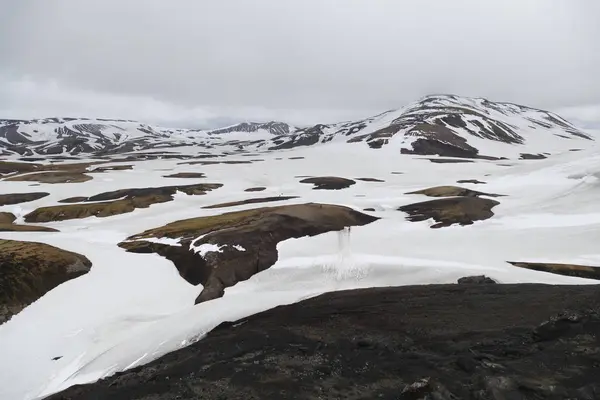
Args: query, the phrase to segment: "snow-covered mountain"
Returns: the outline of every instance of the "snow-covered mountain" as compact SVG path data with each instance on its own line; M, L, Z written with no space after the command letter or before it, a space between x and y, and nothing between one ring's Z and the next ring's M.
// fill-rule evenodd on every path
M556 114L515 104L493 102L480 98L470 98L451 95L430 95L404 107L361 120L301 127L273 121L264 123L249 122L212 130L174 129L153 126L133 121L79 118L51 118L31 120L0 120L0 155L30 157L52 155L91 157L173 147L192 146L209 149L217 147L224 151L261 151L287 149L336 141L365 144L375 149L390 145L405 153L477 158L513 156L526 152L542 153L563 150L572 144L592 140L590 136Z
M190 389L181 398L217 398L208 390L248 382L230 378L240 372L258 386L297 377L298 365L319 375L310 382L345 389L332 397L345 399L354 387L373 388L354 378L392 371L382 382L413 381L401 356L419 367L433 365L441 357L427 349L424 364L415 364L414 337L428 331L440 333L431 323L441 311L450 322L454 308L467 334L485 354L503 354L514 343L525 343L513 332L528 332L564 305L588 304L593 292L559 285L598 285L600 254L597 243L600 231L600 148L597 140L555 114L518 105L438 94L364 120L300 127L278 122L238 124L210 131L162 128L124 120L55 118L26 121L0 121L0 301L0 399L154 398L165 400ZM257 328L250 315L333 291L350 290L340 298L359 304L354 289L371 287L445 284L439 297L430 287L394 294L403 307L392 307L388 295L378 296L384 304L365 303L341 313L334 302L301 304L319 330L301 330L312 338L309 346L298 347L298 330L277 321L292 337ZM598 347L594 341L582 343L578 335L569 347L544 346L526 339L529 347L517 349L502 366L518 370L540 359L539 371L555 371L569 353L575 395L564 395L552 384L552 394L537 398L578 398L580 385L598 382L593 350L580 359L580 346ZM336 354L356 355L356 375L329 374L324 381L318 364L342 366ZM501 284L499 289L452 288L461 277L476 283L481 274ZM473 366L478 382L499 382L496 366ZM471 344L436 341L432 346L472 357ZM273 358L273 339L304 364ZM371 314L382 315L398 344L370 329L381 324ZM493 319L496 327L509 330L508 336L487 337L490 331L480 329ZM248 334L269 345L222 352L237 342L255 346ZM381 350L402 368L381 368ZM345 333L342 342L322 342L333 330ZM556 351L556 364L545 364L548 347ZM77 386L105 379L96 385L82 387L89 395L77 395ZM211 332L228 336L228 342L214 342ZM275 375L261 375L265 358ZM473 374L465 369L461 374L465 382L473 383ZM505 347L490 353L489 339ZM537 290L518 283L548 283ZM343 319L343 325L331 325L330 314ZM88 160L51 162L64 156ZM417 319L408 319L402 308L410 308ZM397 399L402 386L387 392ZM278 314L300 315L281 307ZM447 159L430 155L457 156L464 159ZM360 321L349 325L348 314ZM172 360L184 360L172 370ZM514 356L524 362L515 367Z

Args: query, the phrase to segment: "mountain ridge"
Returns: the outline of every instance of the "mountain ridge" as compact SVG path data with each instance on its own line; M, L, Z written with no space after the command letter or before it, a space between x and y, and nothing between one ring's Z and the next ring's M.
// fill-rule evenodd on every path
M481 140L489 144L526 145L533 139L540 142L538 132L550 133L534 150L539 153L565 147L556 143L565 140L595 140L591 136L555 113L513 103L493 102L483 98L473 98L447 94L428 95L399 109L390 110L359 120L299 127L281 121L245 122L209 130L195 129L167 128L126 119L56 117L27 120L0 119L0 156L84 156L113 155L160 148L189 146L235 152L248 151L256 152L287 149L332 142L362 143L378 150L393 141L402 153L473 158L489 157L479 153L488 148ZM491 157L504 156L501 151Z

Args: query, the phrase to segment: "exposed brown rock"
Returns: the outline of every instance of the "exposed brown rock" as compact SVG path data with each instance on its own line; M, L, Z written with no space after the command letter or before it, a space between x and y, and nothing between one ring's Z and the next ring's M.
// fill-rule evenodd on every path
M88 181L94 178L81 172L71 171L49 171L45 172L39 172L16 176L4 179L7 181L26 181L52 184L63 183L79 183Z
M16 162L6 161L0 161L0 175L34 173L32 172L56 171L87 172L86 169L93 165L107 163L108 161L89 162L77 163L67 163L57 162L48 164Z
M587 266L574 264L547 263L531 262L515 262L509 261L507 262L517 267L529 269L537 271L546 272L561 275L590 279L600 280L600 267Z
M28 202L34 201L45 197L50 194L46 192L32 192L30 193L20 193L4 194L0 194L0 206L10 205Z
M24 225L14 224L16 217L13 213L5 212L0 212L0 232L15 231L26 231L49 232L58 232L58 230L53 228L41 226L28 225Z
M254 198L238 201L228 202L212 205L201 207L205 209L210 209L231 207L248 204L253 204L270 202L283 201L291 199L298 198L298 196L274 196L272 197Z
M353 178L356 180L367 182L385 182L385 181L380 179L374 178Z
M431 197L452 197L456 196L469 197L477 197L481 196L496 197L501 197L502 195L486 193L472 190L465 188L453 186L439 186L416 191L408 192L405 194L422 194Z
M364 208L363 211L373 212L376 211L374 208L370 207L368 208Z
M225 288L247 279L253 275L272 266L277 260L277 243L287 239L315 235L331 231L341 230L345 227L368 224L378 219L343 206L309 203L305 204L260 208L177 221L130 237L118 245L132 252L143 253L157 253L172 261L183 278L194 285L202 284L204 288L196 300L197 303L223 296ZM208 244L218 246L220 251L207 252L204 257L190 249L190 245L198 246ZM149 242L142 239L163 237L179 239L180 246ZM238 250L233 246L241 246Z
M266 187L252 187L244 190L246 192L258 192L266 190Z
M432 217L436 223L430 228L437 228L446 227L456 223L462 225L470 225L475 221L489 219L495 214L490 210L500 203L494 200L477 197L450 197L402 206L398 210L408 213L407 219L413 222L424 221Z
M203 173L193 172L178 172L180 173L176 173L168 175L164 175L163 177L170 178L204 178L207 176Z
M486 184L486 182L477 180L478 179L467 179L465 180L458 180L457 183L463 183L480 184Z
M42 226L29 225L13 224L0 224L0 232L59 232L59 230L53 228Z
M0 225L7 224L11 224L16 220L16 216L12 213L8 212L0 212Z
M64 282L87 273L90 269L91 263L85 256L41 243L0 239L0 322L5 322L13 315L19 312L25 307L39 298L52 289Z
M339 177L327 176L324 177L313 177L300 180L300 183L314 184L315 185L313 189L318 190L337 190L347 188L357 183L353 180Z
M59 221L93 216L100 217L106 217L131 212L137 208L146 208L153 204L167 202L173 200L173 195L178 191L191 195L204 195L208 191L220 188L222 184L209 183L205 184L182 185L158 187L123 189L99 194L83 199L78 197L61 200L65 203L70 203L78 201L83 203L43 207L37 209L25 216L25 222L42 222Z
M0 161L0 175L4 175L18 173L25 173L34 172L43 168L41 164L28 163L22 162Z

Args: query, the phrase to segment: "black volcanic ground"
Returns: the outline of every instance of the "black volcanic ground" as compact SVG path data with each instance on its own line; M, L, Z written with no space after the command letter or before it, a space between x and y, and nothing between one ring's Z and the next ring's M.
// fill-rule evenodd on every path
M133 369L93 384L73 387L49 398L53 400L133 400L216 399L239 400L266 399L390 399L429 399L433 400L472 399L520 400L529 399L600 399L600 291L597 286L559 286L532 284L509 285L493 284L461 284L376 288L330 293L292 305L279 307L244 319L235 323L224 323L195 344L164 356L150 364Z

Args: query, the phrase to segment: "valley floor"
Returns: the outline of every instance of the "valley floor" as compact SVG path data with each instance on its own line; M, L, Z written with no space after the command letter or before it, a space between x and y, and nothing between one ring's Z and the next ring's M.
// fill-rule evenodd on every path
M91 271L52 290L0 327L0 399L14 400L40 399L74 385L87 383L148 363L199 340L219 324L330 292L357 288L454 283L462 276L486 274L503 285L488 287L431 286L383 289L331 294L255 317L237 328L220 328L198 343L151 364L159 366L155 385L144 380L154 375L149 367L95 386L102 393L115 393L111 399L148 398L171 399L163 391L170 389L184 397L203 390L232 399L280 393L280 383L295 381L288 398L305 393L318 399L319 387L333 398L370 398L367 393L382 393L384 398L398 398L404 384L429 376L462 399L463 389L435 374L438 367L447 369L449 376L468 381L479 376L511 377L521 370L529 385L551 385L550 370L563 361L564 387L575 390L600 378L583 363L579 372L568 368L579 360L598 362L585 337L579 342L534 344L529 336L534 326L570 305L576 308L597 304L599 281L534 271L513 266L506 261L546 262L600 266L600 154L595 147L576 152L564 151L539 160L477 160L467 163L435 163L422 156L400 155L393 143L377 151L362 144L332 144L246 157L229 155L226 160L261 159L250 164L185 165L179 160L133 161L133 169L102 172L87 182L58 184L1 181L4 193L47 191L51 195L28 203L0 207L0 211L12 212L22 223L24 214L72 196L88 196L112 190L204 182L224 185L200 197L178 193L172 201L105 218L90 217L42 224L61 232L0 232L0 238L42 242L85 255L92 263ZM202 208L219 203L277 195L299 196L276 205L314 202L344 205L380 218L375 222L343 231L279 242L279 260L270 268L226 289L224 297L193 305L202 288L184 281L170 261L156 254L131 254L116 245L131 235L181 219L249 209L271 204L248 204L222 209ZM397 207L432 199L409 192L439 185L455 185L502 195L491 218L468 225L431 229L432 221L411 222ZM376 178L384 182L359 181L342 190L313 190L312 185L299 182L303 176L332 176L348 178ZM188 387L171 382L206 367L211 376ZM234 359L251 369L252 383L237 375ZM163 177L180 172L202 172L207 178L189 179ZM75 389L71 398L97 398L87 389ZM466 368L475 368L474 376L453 365L464 355ZM348 381L356 382L356 395L338 387ZM540 283L578 286L512 286L516 283ZM251 187L266 187L263 192L244 192ZM537 362L547 362L545 370L533 369ZM238 398L225 384L241 389ZM311 365L310 377L298 372ZM458 179L487 182L457 184ZM582 335L594 335L585 325Z

